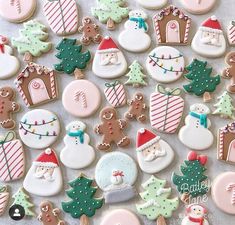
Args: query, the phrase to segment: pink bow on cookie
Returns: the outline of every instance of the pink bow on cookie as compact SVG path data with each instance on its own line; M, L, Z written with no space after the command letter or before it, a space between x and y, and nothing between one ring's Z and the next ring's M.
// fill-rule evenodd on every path
M201 165L205 165L207 163L207 159L208 159L206 155L198 155L195 151L191 151L190 153L189 151L188 157L187 157L189 161L199 160L197 161L199 161Z

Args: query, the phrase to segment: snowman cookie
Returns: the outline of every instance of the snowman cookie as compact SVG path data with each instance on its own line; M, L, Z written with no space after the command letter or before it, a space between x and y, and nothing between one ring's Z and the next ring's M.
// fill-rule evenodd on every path
M208 12L213 8L217 1L217 0L185 0L181 0L181 3L185 9L189 12L193 14L204 14Z
M159 9L166 5L168 1L169 0L136 0L141 6L147 9Z
M146 50L150 47L151 41L150 37L147 33L148 29L148 25L146 22L147 18L147 14L144 11L140 10L134 10L129 12L129 20L125 23L124 27L124 31L121 32L118 39L121 46L128 51L135 52L142 52Z
M185 61L183 55L176 49L172 47L166 46L162 46L156 48L150 52L146 61L146 65L147 69L148 72L151 77L159 82L164 83L168 83L173 82L179 79L183 74L185 65Z
M189 115L186 117L185 122L185 126L182 127L179 132L179 140L186 146L191 149L198 150L204 150L209 148L213 143L214 138L212 133L209 129L211 125L211 123L209 119L208 120L208 115L210 112L210 110L206 105L198 103L191 106Z
M103 156L98 162L96 166L95 173L95 179L97 184L104 192L105 203L115 203L127 201L135 197L136 193L135 187L133 186L136 181L138 173L137 167L135 161L128 155L121 152L113 152Z
M79 169L84 168L88 166L94 161L95 157L95 151L93 147L89 145L90 139L90 138L87 133L85 133L86 126L83 122L77 121L73 121L66 126L66 135L64 138L64 142L65 146L62 150L60 154L60 159L61 161L66 167L74 169Z

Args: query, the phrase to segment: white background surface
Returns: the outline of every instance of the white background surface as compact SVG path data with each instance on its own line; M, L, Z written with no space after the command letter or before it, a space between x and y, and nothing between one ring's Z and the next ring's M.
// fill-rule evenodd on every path
M63 108L61 102L61 97L62 91L68 83L74 80L73 76L62 74L58 74L59 96L58 100L41 106L41 108L48 109L55 112L60 118L62 130L61 134L57 142L52 146L58 154L63 147L64 128L66 124L78 118L75 118L67 113ZM230 20L234 19L235 4L235 0L218 0L217 4L212 11L205 15L200 15L196 16L186 13L192 17L192 28L190 34L190 40L201 22L211 15L215 14L221 22L225 31ZM171 175L173 171L179 171L179 166L186 157L188 153L188 149L181 144L178 139L177 134L172 135L160 134L174 149L176 153L175 159L171 166L156 175L161 178L167 179L170 184ZM234 171L235 167L216 160L216 140L213 145L210 149L203 152L209 156L209 161L207 165L208 170L207 174L212 181L219 173L226 171ZM225 214L216 208L209 194L209 200L205 204L210 213L210 224L215 225L234 225L234 216ZM95 216L90 219L92 225L99 225L102 217L112 209L119 208L127 208L135 212L135 203L141 200L138 196L130 202L113 205L105 205L102 209L98 210ZM152 15L159 11L146 11L149 15L148 23L150 27L149 33L152 39L152 45L150 49L142 54L134 54L124 51L128 64L132 63L135 59L139 60L145 67L145 62L148 52L156 46L156 37L154 33L151 19ZM68 188L67 181L76 178L80 172L84 172L89 176L94 177L94 171L96 163L103 153L97 151L97 160L88 169L81 171L77 171L62 167L64 179L64 189ZM22 28L22 24L12 24L0 18L0 34L10 37L18 37L20 28ZM91 137L91 143L94 147L101 137L94 134L93 130L94 124L99 123L98 112L89 118L81 120L88 126L87 132ZM132 145L126 150L120 150L127 153L136 159L135 146L135 138L136 132L142 125L136 122L132 122L126 131L132 139ZM83 16L90 15L90 7L95 5L95 0L81 0L76 2L78 2L80 23ZM49 67L58 62L55 56L56 51L53 50L34 61ZM218 74L225 66L223 57L216 59L208 59L208 64L212 66L214 70L213 75ZM212 131L215 136L219 127L226 125L230 121L214 116L210 116L212 123ZM86 78L98 84L102 92L105 81L95 76L91 71L91 63L85 72ZM177 47L184 54L187 64L194 57L204 59L195 54L189 46ZM34 160L41 151L39 150L31 150L25 146L25 152L27 160L27 171L31 165L32 160ZM101 26L102 34L111 36L117 41L119 32L123 29L124 22L118 25L116 31L107 31L104 25ZM183 116L187 115L190 104L196 102L202 102L202 99L188 94L183 95L186 101L186 107ZM172 220L168 220L168 224L176 225L181 223L180 214L184 213L184 207L182 203L180 207L174 214ZM46 25L47 23L42 10L42 0L39 0L36 12L33 17ZM149 86L138 90L143 92L148 100L151 92L155 91L156 82L148 77ZM47 198L60 208L61 201L69 200L63 191L58 196ZM139 192L144 190L139 185L150 177L149 175L143 174L140 170L136 186ZM221 94L225 89L225 82L229 82L222 79L222 83L217 89L213 100L209 105L212 110L215 98ZM21 98L17 94L18 100L22 107L20 113L17 113L17 122L29 110L25 106ZM8 212L6 212L0 219L0 225L11 225L16 223L8 217ZM16 192L22 185L23 179L16 182L9 183L11 194ZM16 224L33 225L41 224L34 218L26 218L18 223ZM63 214L64 218L68 224L74 225L79 223L79 219L74 219L68 214ZM60 41L60 37L58 37L49 29L49 40L55 45ZM38 205L44 198L35 196L31 196L35 206L35 212L38 213ZM188 82L183 78L178 81L169 85L171 87L179 87ZM141 7L133 0L128 0L129 9L137 9ZM149 221L144 217L139 216L142 225L152 225L156 223L153 221ZM9 85L14 86L13 82L14 78L4 81L0 81L0 86ZM84 49L89 49L93 56L98 45L93 44ZM129 97L137 90L129 86L126 87ZM120 117L123 113L127 110L127 106L117 110ZM179 0L168 1L180 7L181 5ZM102 107L108 104L103 95ZM80 38L80 33L69 37ZM124 82L128 78L122 77L120 80ZM149 122L145 128L150 128ZM20 67L24 67L23 61ZM175 190L173 196L178 193ZM1 129L1 134L5 131ZM115 146L112 150L117 150ZM22 62L22 56L19 57ZM17 132L18 127L14 130ZM227 51L231 50L228 47Z

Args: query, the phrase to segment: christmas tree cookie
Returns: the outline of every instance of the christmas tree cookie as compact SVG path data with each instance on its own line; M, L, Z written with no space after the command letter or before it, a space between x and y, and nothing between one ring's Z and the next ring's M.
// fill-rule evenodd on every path
M177 209L179 205L179 201L178 197L171 199L169 199L169 198L171 194L171 188L165 188L166 182L166 180L162 180L155 177L156 176L151 176L149 180L142 184L142 186L145 190L144 192L140 193L141 198L146 202L142 204L137 204L136 207L139 214L144 215L150 220L156 221L158 225L161 225L166 224L165 219L165 218L169 218L171 217L173 212Z

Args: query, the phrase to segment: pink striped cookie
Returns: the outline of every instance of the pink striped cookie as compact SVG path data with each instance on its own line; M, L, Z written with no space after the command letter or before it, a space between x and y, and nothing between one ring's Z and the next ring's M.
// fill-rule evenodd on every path
M235 21L231 21L229 27L228 25L227 33L229 44L233 46L235 45Z
M7 189L7 186L1 186L0 189L0 215L1 217L4 213L8 204L9 198L9 193Z

